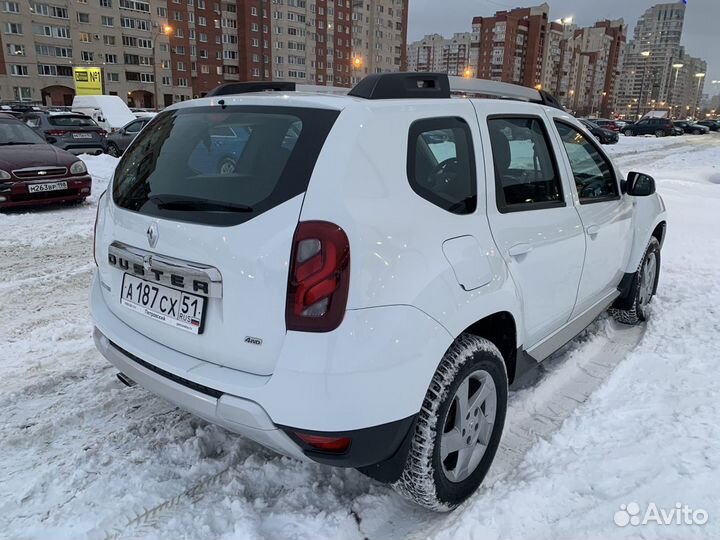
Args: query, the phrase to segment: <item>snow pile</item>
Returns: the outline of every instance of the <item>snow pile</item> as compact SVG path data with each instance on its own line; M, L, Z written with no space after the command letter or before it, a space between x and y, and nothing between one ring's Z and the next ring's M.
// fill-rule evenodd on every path
M112 174L116 161L106 156L83 156L95 179L94 194L86 206L0 215L0 295L0 456L0 536L15 538L111 538L334 539L495 539L720 538L720 426L718 351L720 288L720 137L625 138L609 149L625 171L638 170L654 175L668 207L670 223L664 248L660 288L653 315L641 341L594 394L557 430L553 429L516 460L497 459L486 486L464 506L450 515L435 515L411 506L387 488L355 472L302 464L274 454L178 410L140 388L127 389L114 379L114 370L93 348L87 310L87 291L93 268L91 239L96 200ZM545 368L550 372L534 386L512 396L511 409L534 411L579 360L612 344L617 336L602 319ZM612 519L622 506L632 503L672 510L678 502L710 513L706 525L616 525ZM508 413L508 434L521 417Z

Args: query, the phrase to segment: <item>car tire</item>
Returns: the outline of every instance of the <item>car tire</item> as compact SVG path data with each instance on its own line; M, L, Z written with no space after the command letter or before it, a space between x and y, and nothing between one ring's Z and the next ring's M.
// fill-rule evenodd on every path
M108 143L107 150L107 154L113 157L120 157L121 153L119 149L115 143Z
M691 132L695 135L700 135L701 133L701 131L697 129L695 129Z
M610 313L619 323L630 325L636 325L649 319L649 305L656 292L659 279L661 258L660 244L657 238L652 236L643 258L637 270L633 276L629 292L627 296L616 301L615 306L610 309Z
M634 133L632 129L625 129L623 133L624 135L630 137L634 136Z
M659 138L662 137L666 136L666 133L662 130L658 130L655 132L655 136Z
M503 357L495 345L486 339L463 333L453 344L445 354L430 384L417 419L405 466L400 478L393 486L400 494L423 507L436 511L450 511L472 495L482 482L495 456L501 437L507 409L508 379ZM464 418L459 411L466 411Z

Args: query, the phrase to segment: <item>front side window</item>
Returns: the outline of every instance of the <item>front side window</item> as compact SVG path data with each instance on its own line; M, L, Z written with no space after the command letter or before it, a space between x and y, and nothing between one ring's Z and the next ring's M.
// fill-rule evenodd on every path
M495 171L497 208L501 212L523 211L565 206L559 173L544 125L540 119L532 117L510 117L506 118L491 118L488 122Z
M581 204L611 200L619 198L619 190L613 168L608 159L600 153L596 146L577 129L563 122L555 122L568 156Z
M460 118L449 117L418 120L411 125L409 133L407 172L410 186L417 194L431 203L449 212L457 214L470 214L475 211L477 204L477 189L476 170L471 133L468 124Z
M338 115L338 111L290 107L241 106L237 107L196 107L164 112L157 116L135 139L123 156L116 170L112 189L114 202L122 208L142 214L173 220L224 226L231 226L246 222L306 191L318 156Z

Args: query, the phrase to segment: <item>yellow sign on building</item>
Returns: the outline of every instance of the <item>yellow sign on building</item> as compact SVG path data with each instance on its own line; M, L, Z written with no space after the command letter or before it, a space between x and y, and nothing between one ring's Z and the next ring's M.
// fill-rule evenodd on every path
M102 72L100 68L92 67L73 67L73 75L76 93L77 96L99 95L103 95L103 87Z

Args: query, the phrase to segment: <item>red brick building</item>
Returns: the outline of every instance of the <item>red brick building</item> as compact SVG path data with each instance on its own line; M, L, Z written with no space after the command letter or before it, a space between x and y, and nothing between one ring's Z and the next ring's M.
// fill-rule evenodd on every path
M473 33L478 41L474 44L478 49L472 57L477 57L476 77L523 85L531 87L541 84L542 78L545 43L549 26L549 5L543 4L535 7L514 9L509 11L499 11L492 17L474 17L473 22Z

